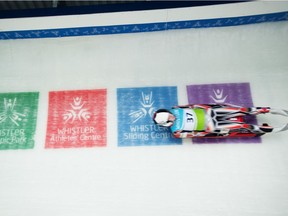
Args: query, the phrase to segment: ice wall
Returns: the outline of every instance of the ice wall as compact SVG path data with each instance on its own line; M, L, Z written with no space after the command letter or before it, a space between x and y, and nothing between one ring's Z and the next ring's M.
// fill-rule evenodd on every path
M287 133L272 134L264 136L261 144L248 143L207 145L192 144L191 140L184 140L181 145L118 147L118 120L117 89L157 87L176 87L178 104L188 103L186 85L202 84L249 83L254 105L287 108L288 33L288 22L266 23L260 24L214 28L188 29L130 34L100 35L96 36L7 40L0 40L0 93L39 92L34 148L23 150L0 150L0 213L7 216L26 215L116 215L214 215L258 216L287 215L288 188ZM103 90L107 90L106 94L107 138L105 147L45 149L49 103L49 92L84 90ZM259 122L271 120L277 124L285 120L281 118L272 119L265 115Z

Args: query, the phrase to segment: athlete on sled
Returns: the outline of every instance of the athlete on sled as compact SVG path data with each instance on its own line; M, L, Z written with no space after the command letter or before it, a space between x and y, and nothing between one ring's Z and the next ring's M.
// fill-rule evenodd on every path
M288 117L288 110L278 110L267 107L248 107L250 108L236 106L227 104L193 104L195 105L177 106L173 107L170 109L160 109L155 112L153 118L155 124L165 127L170 127L174 137L179 138L208 137L212 138L229 137L251 137L260 136L266 133L288 130L288 124L286 124L282 127L274 128L265 123L262 125L254 125L245 122L244 116L251 115L265 114L268 113L282 115Z

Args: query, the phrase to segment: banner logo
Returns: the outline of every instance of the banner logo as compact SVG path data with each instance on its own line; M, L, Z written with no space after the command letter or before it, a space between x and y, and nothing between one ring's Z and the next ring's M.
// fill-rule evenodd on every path
M89 119L91 115L91 111L90 113L87 108L84 107L84 105L88 102L86 101L82 102L82 97L75 97L77 98L73 98L73 103L70 103L70 107L71 109L66 110L64 114L61 116L63 116L64 124L65 124L68 122L73 123L75 120L82 121L82 120L88 122Z
M15 125L19 126L19 124L22 120L22 118L26 117L26 115L22 113L20 113L15 110L15 106L16 104L17 98L11 99L4 98L4 110L1 114L0 112L0 123L4 122L5 120L10 119Z
M154 101L152 95L153 97L153 92L151 91L150 93L146 94L143 92L141 92L141 98L139 104L139 109L135 111L132 110L129 114L131 121L131 123L135 123L142 118L144 118L148 115L151 117L156 110L155 109L155 107L153 107Z
M226 100L228 95L223 95L223 89L219 90L221 89L213 89L213 94L215 95L210 95L210 98L216 103L225 103Z

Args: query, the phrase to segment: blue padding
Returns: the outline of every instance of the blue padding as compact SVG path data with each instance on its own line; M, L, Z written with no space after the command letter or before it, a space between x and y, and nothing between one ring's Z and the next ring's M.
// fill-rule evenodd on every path
M84 36L114 34L133 33L148 32L169 30L182 29L197 28L220 27L224 27L241 25L261 23L265 22L288 21L288 11L284 12L249 16L236 17L224 18L208 19L198 20L192 20L169 22L152 23L144 24L134 24L106 26L75 27L75 28L50 29L36 30L12 31L0 32L0 40L17 39L51 38L60 37Z

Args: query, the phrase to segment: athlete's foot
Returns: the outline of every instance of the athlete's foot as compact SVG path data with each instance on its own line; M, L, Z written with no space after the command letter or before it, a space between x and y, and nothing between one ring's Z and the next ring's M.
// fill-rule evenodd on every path
M249 111L250 114L254 115L261 114L265 114L270 112L270 107L251 107Z

